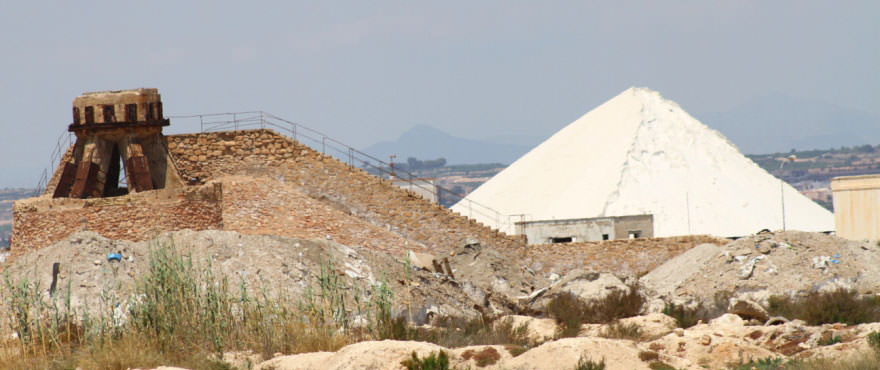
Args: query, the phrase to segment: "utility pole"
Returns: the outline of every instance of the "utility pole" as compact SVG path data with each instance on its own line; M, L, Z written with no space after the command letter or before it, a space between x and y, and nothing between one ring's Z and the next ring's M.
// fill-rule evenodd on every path
M795 155L791 155L783 159L780 164L779 168L780 190L781 207L782 219L782 231L786 230L785 214L784 197L784 181L782 178L782 171L784 164L790 161L792 162L796 161L797 157Z
M391 171L390 177L393 179L395 177L394 168L394 160L397 156L393 154L389 155L389 161L390 173Z

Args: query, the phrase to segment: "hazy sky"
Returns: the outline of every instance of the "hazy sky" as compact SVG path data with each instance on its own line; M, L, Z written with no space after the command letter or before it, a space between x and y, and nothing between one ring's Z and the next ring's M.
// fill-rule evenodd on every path
M880 116L880 1L495 1L424 1L280 2L159 1L147 2L16 2L0 0L0 121L0 186L35 186L57 138L71 121L71 99L85 91L147 87L160 88L166 115L261 110L312 126L359 148L394 137L415 124L427 124L461 137L477 138L508 134L545 137L630 86L645 86L659 91L692 113L723 111L761 95L782 93ZM197 130L172 123L172 133Z

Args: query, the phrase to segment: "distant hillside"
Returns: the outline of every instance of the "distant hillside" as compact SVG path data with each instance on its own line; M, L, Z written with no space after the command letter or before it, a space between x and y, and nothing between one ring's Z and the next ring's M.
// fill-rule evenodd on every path
M826 103L806 100L783 95L775 95L753 100L726 112L706 113L694 115L703 123L721 132L744 153L759 154L788 151L794 149L828 148L846 146L856 146L880 143L880 118L861 112L846 109Z
M493 140L475 140L456 137L430 126L418 125L403 133L397 140L380 142L365 148L364 152L384 160L390 155L396 155L399 160L405 160L410 157L419 158L445 158L448 164L497 163L510 164L528 151L532 147L517 142L529 141L508 137L499 137L497 141Z
M33 189L20 189L22 188L10 189L0 189L0 249L7 247L11 233L12 223L12 205L15 200L29 197L33 195Z

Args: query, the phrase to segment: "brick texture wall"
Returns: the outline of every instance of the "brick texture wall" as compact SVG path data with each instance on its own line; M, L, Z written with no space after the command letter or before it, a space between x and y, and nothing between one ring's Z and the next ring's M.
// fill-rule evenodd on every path
M13 232L11 242L11 251L13 255L18 255L28 250L42 248L66 237L73 232L86 229L97 232L109 238L137 241L148 239L163 231L186 229L200 230L221 228L222 216L222 189L218 186L191 188L187 192L170 195L166 192L158 191L135 194L120 197L89 199L50 199L45 197L28 199L16 202L14 206Z
M662 238L647 238L571 243L535 245L529 246L524 259L530 262L532 268L541 272L550 272L563 273L574 268L599 271L607 271L625 274L639 274L652 270L667 260L676 256L699 244L708 243L723 245L730 241L710 236L698 235Z

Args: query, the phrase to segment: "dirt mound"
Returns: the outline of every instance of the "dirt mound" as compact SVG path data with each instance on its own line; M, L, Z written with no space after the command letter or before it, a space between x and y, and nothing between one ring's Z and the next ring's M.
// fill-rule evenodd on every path
M216 273L228 277L233 282L244 280L255 294L263 289L272 296L300 297L307 286L313 283L321 272L337 275L343 285L369 295L371 287L384 281L394 293L395 311L400 312L405 310L423 313L429 309L438 314L471 317L478 315L474 308L475 303L454 283L425 271L406 271L406 265L388 254L361 247L348 247L330 240L289 238L273 236L256 236L224 231L192 231L186 230L162 234L151 241L135 242L111 240L92 232L78 232L51 246L24 254L1 267L14 281L25 278L38 282L48 297L52 278L53 264L59 263L59 272L56 283L58 294L64 295L69 286L72 306L97 308L125 301L133 291L136 278L145 274L148 269L150 246L158 244L174 245L183 253L190 256L196 266L209 267ZM111 254L119 254L121 258L117 260Z
M658 298L668 299L680 303L702 302L710 304L718 293L739 299L746 299L764 304L769 296L779 294L794 294L812 291L825 291L838 288L855 289L863 293L876 293L880 278L880 248L875 243L851 241L826 234L794 231L779 232L764 232L730 242L714 252L712 248L701 248L669 261L642 278L642 282L656 292ZM663 272L679 271L668 275Z

